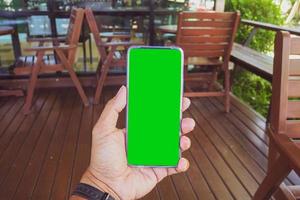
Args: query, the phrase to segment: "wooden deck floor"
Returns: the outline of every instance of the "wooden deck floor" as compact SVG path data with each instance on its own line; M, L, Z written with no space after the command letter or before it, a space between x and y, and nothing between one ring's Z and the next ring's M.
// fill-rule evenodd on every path
M92 127L102 110L104 103L116 92L116 88L106 88L103 100L100 105L84 108L74 89L55 89L39 90L35 98L34 112L26 117L20 112L24 99L20 98L10 97L0 99L0 199L21 199L53 199L58 200L67 199L73 187L79 180L82 173L88 165L89 159ZM166 178L148 195L143 199L148 200L162 199L166 200L181 199L185 200L194 199L210 200L215 199L224 200L231 199L246 200L251 198L265 174L267 163L266 155L268 150L267 146L268 140L264 132L265 120L237 101L233 101L232 112L228 114L224 114L222 103L218 98L193 99L191 107L184 115L195 118L197 123L194 132L190 136L192 140L192 148L183 155L190 160L191 165L189 170L185 173ZM286 181L287 184L300 184L300 179L292 173ZM124 125L125 114L123 114L117 126ZM91 89L87 89L90 99L93 94Z

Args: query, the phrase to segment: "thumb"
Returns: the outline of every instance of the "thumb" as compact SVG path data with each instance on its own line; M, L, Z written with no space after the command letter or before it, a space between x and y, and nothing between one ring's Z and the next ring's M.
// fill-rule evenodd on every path
M104 136L111 133L111 132L115 131L117 122L119 115L119 113L123 110L126 105L126 87L122 86L119 90L116 96L110 100L109 101L106 105L103 111L94 128L93 132L96 134L101 134L101 136Z

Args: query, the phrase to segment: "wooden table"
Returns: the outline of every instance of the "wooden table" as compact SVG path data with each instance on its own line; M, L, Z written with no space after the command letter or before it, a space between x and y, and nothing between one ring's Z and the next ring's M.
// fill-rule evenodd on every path
M21 90L0 90L0 96L23 96L23 91ZM9 34L13 35L15 31L13 27L7 26L0 26L0 36L5 35L9 35Z
M21 48L19 36L17 28L17 25L21 24L25 24L29 22L26 20L19 20L11 19L9 20L1 20L0 23L0 28L4 29L8 27L12 28L13 30L13 32L12 33L8 33L12 35L12 40L14 56L16 61L18 60L18 59L21 55Z

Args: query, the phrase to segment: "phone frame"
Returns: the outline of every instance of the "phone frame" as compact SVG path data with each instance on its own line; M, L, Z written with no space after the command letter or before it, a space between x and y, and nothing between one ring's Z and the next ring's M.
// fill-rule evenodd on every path
M184 69L184 52L181 47L171 46L145 46L141 45L143 46L133 46L129 47L127 55L127 73L126 80L127 90L126 99L127 103L126 112L126 138L125 142L126 148L126 157L127 159L128 149L128 135L127 137L128 131L128 121L129 93L129 87L130 89L129 82L129 67L130 67L129 63L130 53L132 49L168 49L179 50L181 54L181 76L180 101L180 114L179 119L180 117L179 124L180 122L179 128L180 126L179 135L179 142L178 146L179 152L179 158L178 163L176 166L156 165L152 166L148 165L132 165L127 162L128 166L135 167L153 167L164 168L177 167L179 163L179 161L182 156L180 145L181 130L182 112L183 95L184 81L183 71Z

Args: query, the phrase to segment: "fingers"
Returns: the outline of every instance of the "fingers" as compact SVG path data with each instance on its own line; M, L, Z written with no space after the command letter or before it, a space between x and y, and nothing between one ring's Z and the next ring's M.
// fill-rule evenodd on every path
M178 166L175 168L167 168L167 172L168 176L179 173L187 171L190 165L188 160L185 158L181 158L179 161Z
M179 173L184 172L189 169L189 161L187 159L183 158L182 157L179 161L178 166L175 168L151 168L155 174L157 181L158 182L159 182L164 178L167 176L168 176Z
M183 112L188 109L191 103L190 99L185 97L183 97L182 108L182 112Z
M182 134L186 134L190 132L194 129L195 125L195 123L194 119L190 118L184 118L183 120L182 118L181 126L181 130Z
M190 165L188 160L185 158L181 158L177 167L176 170L177 173L183 172L187 171Z
M190 148L191 144L191 140L187 137L186 136L182 136L180 139L180 147L182 152Z
M126 87L122 86L119 90L116 96L109 101L106 105L103 111L94 128L93 132L97 133L108 134L116 129L117 119L118 121L119 114L124 108L126 105Z

